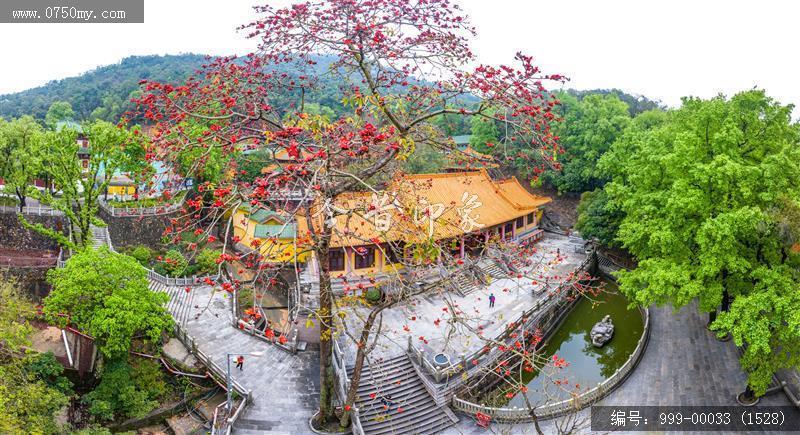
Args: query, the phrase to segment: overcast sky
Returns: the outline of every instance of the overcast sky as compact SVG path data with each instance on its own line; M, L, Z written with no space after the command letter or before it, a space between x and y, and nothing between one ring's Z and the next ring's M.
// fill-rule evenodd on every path
M729 94L756 86L785 103L800 104L800 57L796 54L797 38L796 21L800 11L800 3L788 1L643 0L627 1L616 0L590 1L556 0L454 0L464 5L479 33L474 49L483 63L507 63L517 50L533 55L546 72L560 73L573 79L567 86L581 89L617 87L677 106L684 95L709 97L719 93ZM0 94L22 90L56 79L77 75L98 66L114 63L129 55L195 53L224 54L244 54L253 49L254 43L235 31L236 26L254 17L250 6L271 0L145 0L145 24L0 24L0 53L4 62L0 72Z

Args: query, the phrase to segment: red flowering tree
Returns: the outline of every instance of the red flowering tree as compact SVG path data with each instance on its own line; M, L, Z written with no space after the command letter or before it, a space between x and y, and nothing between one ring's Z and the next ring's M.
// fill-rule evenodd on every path
M305 221L307 231L298 235L298 242L312 252L319 269L319 300L313 311L320 326L320 424L333 418L334 381L331 358L334 335L334 301L329 264L332 237L352 236L333 223L336 219L368 211L337 206L337 198L350 191L375 191L376 178L384 179L421 145L445 152L453 148L452 140L437 128L434 121L441 116L481 117L507 123L510 140L526 143L546 163L558 148L550 128L556 99L545 89L545 82L563 82L562 76L542 74L529 56L517 54L514 65L492 66L479 64L468 45L475 32L458 6L447 0L320 0L300 3L285 8L257 7L258 19L241 27L258 43L258 50L244 58L217 58L180 86L143 81L144 94L138 99L140 115L155 127L148 158L165 162L198 179L201 195L187 201L184 215L173 220L170 231L176 238L196 228L204 229L195 236L200 244L213 234L211 228L222 226L226 244L231 238L232 217L241 206L278 211ZM323 80L337 80L347 114L333 119L306 110L305 99ZM219 262L238 260L262 271L271 268L256 241L245 256L225 250ZM376 315L372 315L353 336L359 351L353 384L355 389ZM240 155L261 151L261 176L246 182L236 160ZM323 68L318 63L321 58L329 64Z

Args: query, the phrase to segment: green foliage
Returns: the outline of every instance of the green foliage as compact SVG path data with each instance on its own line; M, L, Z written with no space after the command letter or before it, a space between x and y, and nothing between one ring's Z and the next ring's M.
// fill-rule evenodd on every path
M35 313L33 304L24 297L15 283L8 281L0 281L0 358L0 433L22 434L29 433L56 434L61 431L54 419L55 415L69 400L65 392L69 391L68 384L60 375L61 366L53 359L52 355L23 357L24 348L30 346L29 335L34 331L26 319Z
M67 395L73 394L72 384L64 375L64 368L60 362L58 362L51 351L46 353L38 353L27 356L23 361L24 368L31 376L45 383L50 387L55 389Z
M183 276L186 272L188 265L188 261L181 252L175 249L168 250L163 258L163 266L164 270L168 276L173 277Z
M45 117L45 124L51 129L55 128L57 123L60 122L73 121L75 116L73 109L70 103L65 101L55 101L50 106Z
M78 155L79 147L77 140L78 133L77 128L67 126L55 131L49 131L44 134L42 147L46 154L48 163L47 172L60 190L60 195L55 195L48 191L31 190L31 195L44 204L64 213L73 227L72 240L65 240L63 236L40 225L30 223L23 217L19 218L25 226L55 240L64 246L75 249L83 249L90 245L90 225L97 222L98 198L105 191L112 176L119 168L126 158L122 151L125 145L136 141L129 131L104 121L97 121L80 127L91 145L85 150L89 155L88 166L84 168Z
M55 422L55 415L69 402L69 398L56 388L49 387L46 383L26 374L18 364L12 364L0 365L0 417L0 433L17 434L55 434L62 433L62 428Z
M606 192L602 189L595 189L597 190L582 193L578 209L578 218L575 227L585 239L595 238L602 244L606 246L618 246L618 242L615 239L621 221L624 215L614 203L610 201Z
M159 364L155 361L147 359L139 359L128 362L123 359L117 359L109 362L103 370L100 383L95 389L83 397L83 401L89 405L89 412L100 420L110 421L117 417L127 418L140 417L155 409L159 403L159 399L165 395L167 390Z
M428 143L421 143L416 145L414 151L402 164L402 170L408 173L415 174L440 172L441 171L445 161L444 157L440 151L436 149Z
M0 356L5 357L17 356L23 349L31 344L27 337L33 332L32 326L28 323L26 319L34 314L35 310L33 305L23 294L15 282L3 279L0 283L0 344Z
M794 366L800 353L800 329L796 315L799 311L797 261L792 245L793 224L800 197L800 133L797 125L791 121L791 106L783 106L758 91L748 91L736 95L729 100L721 96L710 100L684 99L682 107L654 123L650 129L636 132L613 146L602 160L601 167L608 167L614 179L606 187L607 197L624 212L617 238L639 261L637 270L619 273L620 290L641 305L668 303L679 308L697 298L702 311L716 310L726 294L733 298L729 311L722 313L712 327L721 334L731 333L738 344L748 345L742 364L749 376L749 385L761 395L773 372L780 368ZM781 207L788 212L775 212Z
M380 290L375 288L371 288L369 289L368 289L365 295L366 300L371 303L374 304L379 302L382 296L382 294Z
M128 255L129 255L138 261L141 265L145 267L149 267L150 262L153 257L153 250L145 245L138 245L131 249Z
M488 147L487 143L497 144L500 137L500 133L495 120L491 118L477 116L471 118L471 131L470 146L474 149L482 153L492 153L492 148ZM492 111L487 114L492 116Z
M101 353L107 357L122 355L129 351L134 337L141 337L152 343L159 343L162 333L172 327L172 319L162 305L169 299L166 294L149 291L145 270L134 258L101 248L97 250L87 249L72 256L63 268L54 269L48 272L48 280L54 288L44 302L43 311L51 322L62 325L67 321L59 314L67 314L70 321L82 331L94 337Z
M41 156L43 132L43 128L30 116L23 117L6 122L0 118L0 176L5 182L4 192L16 194L17 198L17 203L22 207L29 192L33 190L30 186L33 180L41 171L43 162Z
M215 274L219 267L216 261L222 253L221 251L212 249L204 248L197 255L195 259L195 272L199 275L204 275Z
M547 180L561 192L582 192L602 187L608 177L596 167L598 160L610 147L613 142L619 137L630 122L627 105L613 95L588 95L580 100L565 93L560 95L563 121L554 125L554 133L560 137L560 141L565 153L563 160L561 171L548 173Z
M626 104L631 117L635 117L644 112L651 111L661 111L666 108L658 101L649 99L645 96L630 94L618 89L607 89L579 90L569 89L566 93L580 100L589 95L612 96L617 98Z

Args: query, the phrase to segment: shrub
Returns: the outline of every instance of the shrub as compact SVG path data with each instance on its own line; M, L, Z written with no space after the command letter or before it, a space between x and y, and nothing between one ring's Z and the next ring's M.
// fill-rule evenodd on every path
M188 265L188 262L181 252L172 248L164 255L163 266L167 275L173 277L184 276Z
M138 245L131 249L129 255L137 260L141 264L145 267L149 267L149 264L153 256L153 250L146 246L142 245Z
M63 376L64 368L56 359L52 352L34 354L29 356L24 359L24 367L28 373L37 379L42 381L50 387L54 388L64 394L69 395L73 393L72 384L67 378Z
M379 302L382 296L382 292L378 289L374 288L370 288L372 289L367 290L365 297L366 297L367 301L374 304Z
M163 374L157 362L145 359L137 359L130 364L124 360L112 360L103 371L101 381L94 390L84 396L83 401L89 405L89 412L100 420L112 420L117 416L125 418L141 417L158 406L160 398L164 396L167 391L167 386L163 378Z
M197 255L195 261L197 267L195 271L200 275L215 274L218 268L216 261L221 254L221 251L217 250L203 248Z

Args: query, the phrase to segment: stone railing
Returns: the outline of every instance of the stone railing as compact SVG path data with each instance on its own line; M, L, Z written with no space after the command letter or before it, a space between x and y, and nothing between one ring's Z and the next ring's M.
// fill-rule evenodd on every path
M344 354L337 340L333 340L333 355L332 360L334 371L336 391L340 403L344 406L347 397L347 393L350 387L350 381L347 372ZM351 431L353 435L365 435L360 421L360 410L354 405L351 410Z
M55 216L62 216L65 214L60 211L47 206L38 205L38 206L24 206L21 213L27 215ZM0 213L13 214L20 213L19 207L13 206L0 206Z
M486 352L485 348L481 348L469 355L461 354L458 361L452 362L445 366L437 366L427 359L424 350L413 347L413 340L409 337L407 351L412 360L420 366L438 383L446 381L454 375L479 369L488 363L495 360L497 356L493 348ZM561 302L563 298L561 291L549 292L550 296L537 300L535 305L518 316L513 323L519 325L529 324L536 321L536 315L540 313L546 313L555 305ZM517 329L506 330L493 340L500 342L506 341ZM585 270L593 259L589 255L576 270ZM464 378L460 375L459 379Z
M643 332L634 351L625 363L608 378L593 388L575 397L562 401L535 407L534 412L537 418L553 418L580 410L596 402L612 391L623 382L639 362L648 344L650 329L650 319L649 308L639 307L640 312L643 317L644 323ZM457 410L473 415L479 412L483 414L491 416L493 421L504 423L514 423L529 422L533 420L530 414L530 408L506 408L490 407L473 403L457 397L453 397L452 406Z
M259 330L252 324L240 318L236 322L238 329L260 340L271 344L283 350L296 355L298 348L298 329L293 329L291 333L291 338L287 339L284 343L275 338L268 338L264 335L264 331Z
M154 216L172 213L182 208L185 200L185 196L179 201L162 205L149 207L114 207L104 200L99 200L99 206L113 217L131 217Z
M202 276L182 277L167 277L160 274L151 269L147 268L147 277L152 280L168 286L175 286L208 285L208 281L215 282L219 279L219 274Z
M193 355L203 364L208 368L209 373L216 383L227 390L227 371L201 351L198 348L195 339L184 330L177 322L174 330L176 338L183 343L188 350ZM246 388L233 378L231 384L234 392L241 397L241 401L234 412L230 415L225 417L222 421L217 421L216 414L213 426L213 433L225 434L229 434L233 425L238 418L244 408L248 403L252 403L252 392Z

